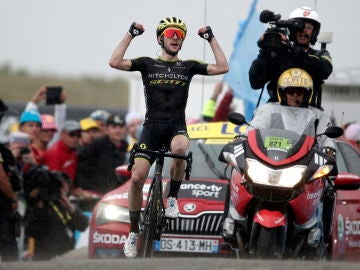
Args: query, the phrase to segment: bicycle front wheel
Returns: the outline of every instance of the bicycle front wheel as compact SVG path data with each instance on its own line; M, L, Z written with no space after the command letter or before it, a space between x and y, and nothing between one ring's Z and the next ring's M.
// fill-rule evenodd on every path
M156 237L156 234L158 227L159 216L161 215L162 207L162 202L161 179L155 179L153 187L149 191L149 202L145 210L144 215L142 241L143 257L152 257L153 253L153 244Z

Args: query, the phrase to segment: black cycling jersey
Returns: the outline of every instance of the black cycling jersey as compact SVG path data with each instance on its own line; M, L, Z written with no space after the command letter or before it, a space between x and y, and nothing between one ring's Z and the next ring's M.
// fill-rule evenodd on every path
M207 64L194 60L188 60L184 61L180 60L172 61L166 61L159 58L157 59L146 57L139 57L141 58L132 59L132 65L130 71L140 71L141 73L144 86L144 90L146 106L145 124L152 123L168 123L181 122L185 123L185 110L187 102L189 86L192 78L195 74L207 75Z

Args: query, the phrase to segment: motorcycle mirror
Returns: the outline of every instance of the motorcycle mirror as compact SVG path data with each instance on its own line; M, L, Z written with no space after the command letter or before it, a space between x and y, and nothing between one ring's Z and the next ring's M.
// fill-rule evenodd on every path
M321 43L329 44L333 42L332 41L333 33L331 32L320 32L317 38L317 41Z
M318 136L323 135L325 135L330 138L337 138L341 136L342 134L343 136L343 129L341 127L333 126L332 127L328 127L323 134L319 134Z
M246 120L245 116L239 113L235 112L230 112L232 113L229 113L227 117L230 122L236 125L241 125L245 124L249 125L249 124Z

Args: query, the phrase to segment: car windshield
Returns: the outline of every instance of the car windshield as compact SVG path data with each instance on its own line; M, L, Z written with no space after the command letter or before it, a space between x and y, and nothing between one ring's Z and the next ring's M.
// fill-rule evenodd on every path
M340 141L336 141L337 150L337 154L336 155L338 171L341 172L349 172L358 175L360 175L360 156L358 152L352 147L348 144Z
M190 150L193 154L193 161L192 165L191 178L200 178L215 179L224 178L223 174L225 170L226 164L218 161L218 157L220 152L222 148L226 143L213 140L190 140ZM171 158L166 158L164 163L163 176L165 177L169 177ZM149 176L153 176L154 166L152 166Z

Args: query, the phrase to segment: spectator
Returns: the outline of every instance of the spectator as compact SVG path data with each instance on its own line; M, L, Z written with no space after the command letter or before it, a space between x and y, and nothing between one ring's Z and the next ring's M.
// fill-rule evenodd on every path
M100 131L97 122L91 118L85 118L80 121L81 130L82 130L81 134L80 145L83 146L91 144L95 139L95 138L99 137Z
M44 164L48 167L50 171L59 171L65 173L69 176L72 181L75 179L76 168L77 164L77 156L76 151L79 144L79 140L81 136L81 129L80 125L77 121L71 120L65 121L65 123L61 131L60 140L53 145L45 151L44 160Z
M84 231L88 225L88 217L81 212L69 199L70 181L65 175L58 172L48 174L49 177L44 181L32 210L29 214L28 218L27 233L29 240L27 256L36 260L46 260L63 254L73 249L75 245L75 230Z
M215 115L216 103L218 98L222 91L223 87L223 82L221 81L216 83L214 88L213 93L210 99L205 102L202 112L202 117L204 122L211 122L213 118Z
M106 122L110 115L110 113L104 110L97 110L93 112L92 112L89 117L95 120L97 123L100 130L100 132L99 136L102 136L106 134Z
M34 155L37 164L41 164L43 161L43 155L34 144L35 141L39 139L42 123L40 115L37 110L28 110L30 111L25 111L21 114L20 118L19 129L20 131L28 134L31 142L31 146L30 147Z
M227 91L225 93L223 97L219 103L216 109L215 114L211 121L212 122L226 121L228 120L227 117L230 111L234 110L233 109L231 106L231 104L233 100L233 93L231 88L229 87Z
M40 115L42 124L40 132L38 137L34 140L32 145L36 152L38 157L38 164L42 164L46 148L47 149L48 145L53 138L57 130L57 125L56 127L55 119L52 115L46 114L42 114Z
M12 154L16 161L17 159L18 161L21 156L21 151L25 148L31 147L30 146L30 139L28 134L23 132L18 132L20 131L16 132L12 132L9 136L8 147L12 153Z
M129 143L129 150L132 148L133 144L137 142L141 133L142 126L143 122L143 117L141 113L137 111L131 111L126 114L125 119L126 124L127 128L127 132L128 136L127 135L127 140Z
M221 100L217 103L218 99L221 94L224 85L222 81L216 83L214 88L213 93L210 99L205 102L202 113L202 118L204 122L212 122L227 121L227 117L228 113L232 110L231 105L231 103L233 99L232 88L231 90L230 86L223 96Z
M359 151L360 151L360 124L358 123L350 123L344 130L344 136L345 140L349 142L352 145Z
M11 154L11 152L6 148L4 144L0 144L0 253L1 261L14 261L18 259L18 251L17 246L15 229L16 217L16 212L18 201L15 191L19 188L18 183L15 183L14 178L12 176L13 172L11 168L15 166L15 161Z
M126 127L124 119L117 115L113 115L108 118L106 126L106 136L97 139L91 144L80 149L78 155L78 166L76 180L76 186L82 189L103 194L123 184L118 179L115 173L115 168L125 163L128 144L126 140Z
M61 103L59 104L55 104L54 107L54 119L56 124L57 130L50 142L48 142L48 146L50 146L59 140L60 134L60 132L63 126L66 119L66 104L65 104L67 97L66 93L62 90L60 97ZM26 106L25 111L34 110L39 111L38 106L39 102L43 102L46 100L47 92L47 87L45 86L41 86L36 92L30 101L31 102L28 102Z

